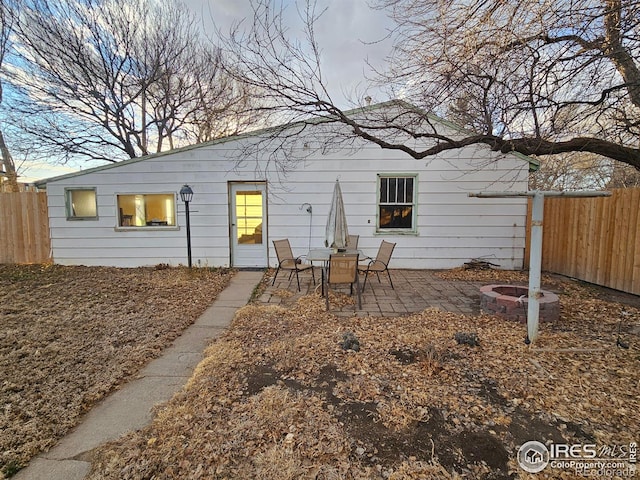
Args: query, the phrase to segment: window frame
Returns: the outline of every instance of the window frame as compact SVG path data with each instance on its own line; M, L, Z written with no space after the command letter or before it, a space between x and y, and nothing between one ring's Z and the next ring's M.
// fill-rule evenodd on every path
M99 220L97 196L97 187L64 187L65 207L66 221L94 221ZM84 216L76 215L74 212L72 197L74 192L82 192L80 191L88 192L92 192L94 197L95 215Z
M418 231L416 222L418 205L417 203L418 193L418 173L402 173L392 172L390 173L378 173L376 179L376 234L406 234L417 235ZM400 178L411 178L413 182L413 189L411 202L381 202L381 194L382 180L391 178L397 179ZM411 215L411 228L389 228L381 227L381 217L380 212L382 207L386 205L411 205L412 210Z
M174 191L150 192L145 192L138 191L134 192L116 192L114 201L115 207L115 220L116 224L115 229L117 231L131 231L135 230L146 231L160 230L164 231L171 230L179 230L180 228L178 224L178 194ZM121 221L119 197L124 196L148 196L150 195L169 196L173 198L173 207L174 225L121 225Z

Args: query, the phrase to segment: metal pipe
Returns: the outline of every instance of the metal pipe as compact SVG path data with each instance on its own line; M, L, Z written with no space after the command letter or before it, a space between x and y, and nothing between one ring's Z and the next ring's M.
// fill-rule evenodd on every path
M468 193L468 197L492 198L532 197L531 227L530 238L529 283L528 294L527 331L526 343L534 343L538 336L539 312L539 299L542 295L540 287L541 279L542 257L544 201L545 197L610 197L612 192L602 191L525 191L523 192L484 192Z
M545 193L541 192L533 192L532 209L531 217L530 248L529 280L528 295L527 332L527 343L536 341L538 334L539 310L539 299L542 295L540 287L541 279L542 257L543 223Z
M537 194L543 193L545 197L607 197L611 196L611 192L605 191L525 191L523 192L482 192L468 193L468 197L489 198L498 198L521 197L532 197Z
M190 220L189 203L187 200L185 203L186 225L187 242L188 262L188 268L192 268L192 260L191 241L190 224Z
M310 214L309 226L308 247L309 251L311 248L311 244L312 226L312 222L313 210L312 205L306 202L299 207L300 211L301 210L306 206L306 212Z

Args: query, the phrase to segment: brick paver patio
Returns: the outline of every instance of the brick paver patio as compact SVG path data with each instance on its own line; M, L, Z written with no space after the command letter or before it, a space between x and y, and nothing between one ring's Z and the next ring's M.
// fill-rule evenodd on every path
M380 283L374 274L367 281L366 287L362 293L362 309L355 312L360 316L396 316L421 311L426 308L433 307L456 313L478 314L480 307L479 288L484 282L452 281L444 280L437 276L437 271L421 270L391 269L391 275L395 289L391 288L386 274L380 275ZM313 284L310 273L306 272L300 275L301 292L297 291L295 275L289 281L289 272L280 272L274 286L270 283L256 302L265 304L288 305L292 304L302 295L314 293L320 294L320 268L315 268L316 284ZM331 312L337 315L354 315L354 304L341 306L331 303ZM331 290L349 294L348 286L339 286ZM361 274L361 286L364 278Z

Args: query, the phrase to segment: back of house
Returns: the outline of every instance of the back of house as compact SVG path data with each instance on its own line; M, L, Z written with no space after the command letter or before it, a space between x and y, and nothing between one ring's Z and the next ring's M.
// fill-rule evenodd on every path
M527 191L530 160L523 156L492 151L486 146L473 146L445 152L419 161L398 150L386 150L360 139L332 146L322 122L295 133L281 128L281 135L287 135L287 151L275 148L274 134L247 134L100 167L42 181L47 191L53 262L68 265L104 265L126 267L187 264L186 206L178 192L187 183L194 192L189 208L191 254L194 266L239 267L275 267L277 260L271 241L288 238L295 255L303 255L311 249L324 246L325 227L336 179L340 182L350 234L359 235L359 249L373 257L382 240L396 243L391 268L437 269L457 267L474 258L484 258L505 269L521 269L523 262L527 208L525 198L481 199L468 197L469 192L492 191Z

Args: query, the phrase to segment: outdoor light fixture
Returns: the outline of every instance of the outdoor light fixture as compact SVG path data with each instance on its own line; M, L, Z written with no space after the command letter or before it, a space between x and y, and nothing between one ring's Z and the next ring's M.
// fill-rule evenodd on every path
M181 189L180 192L181 199L184 203L188 203L192 201L193 195L193 191L190 186L185 184Z
M193 197L193 191L190 186L185 184L180 191L180 195L181 199L185 204L186 223L187 241L188 267L191 268L192 266L191 243L190 228L190 221L189 204Z

